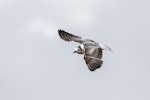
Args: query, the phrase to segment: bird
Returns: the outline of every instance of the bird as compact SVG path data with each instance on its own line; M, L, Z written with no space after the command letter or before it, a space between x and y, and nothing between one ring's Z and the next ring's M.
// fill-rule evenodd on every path
M74 35L63 30L59 29L58 32L59 35L61 39L62 39L68 42L72 42L71 41L79 43L80 45L76 47L73 53L84 55L84 59L86 64L88 67L90 71L94 71L102 66L103 62L102 58L103 54L103 50L104 50L112 51L112 49L108 46L101 43L98 43L90 39L83 39L82 37L75 35Z

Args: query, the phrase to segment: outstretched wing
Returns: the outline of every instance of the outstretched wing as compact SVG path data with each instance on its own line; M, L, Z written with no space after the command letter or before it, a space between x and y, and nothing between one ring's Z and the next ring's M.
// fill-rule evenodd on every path
M72 41L80 43L83 43L84 41L81 37L77 36L74 35L67 32L65 32L65 31L60 29L59 31L58 29L59 36L64 40L69 42Z
M101 60L102 56L102 49L100 48L85 48L85 54L84 59L87 65L90 70L90 71L94 71L102 66L103 61Z

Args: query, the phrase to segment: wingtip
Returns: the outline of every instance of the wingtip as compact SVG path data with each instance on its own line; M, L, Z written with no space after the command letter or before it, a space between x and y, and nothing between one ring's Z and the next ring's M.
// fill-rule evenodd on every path
M62 29L58 29L58 31L62 31Z
M60 30L62 29L58 29L58 32L62 31Z
M63 31L65 30L60 29L58 31L59 35L60 34L66 31Z
M62 30L60 28L58 31L59 36L62 38L61 34Z
M94 69L90 69L89 68L90 72L94 72L95 70L96 69L92 70Z

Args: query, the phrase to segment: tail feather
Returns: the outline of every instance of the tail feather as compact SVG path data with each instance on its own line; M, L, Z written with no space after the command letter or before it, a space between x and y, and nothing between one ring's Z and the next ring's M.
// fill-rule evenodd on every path
M100 47L104 50L107 50L113 52L113 50L108 46L104 44L100 43L99 42Z

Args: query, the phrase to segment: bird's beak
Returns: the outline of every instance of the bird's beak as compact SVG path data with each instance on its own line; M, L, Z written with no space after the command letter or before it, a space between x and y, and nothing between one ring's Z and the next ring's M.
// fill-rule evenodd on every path
M75 51L74 51L73 54L77 52Z

